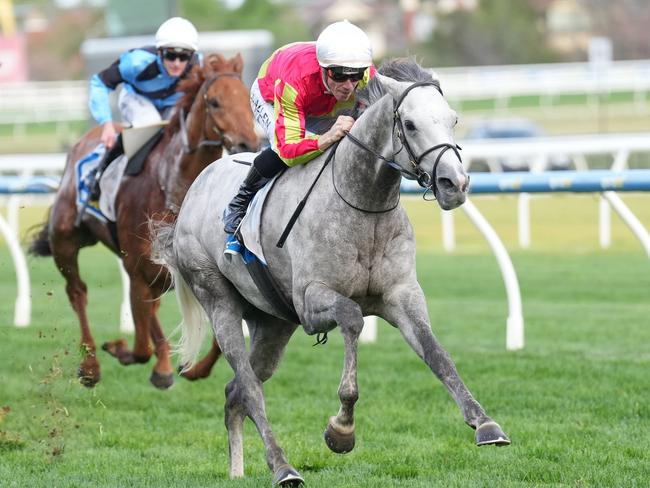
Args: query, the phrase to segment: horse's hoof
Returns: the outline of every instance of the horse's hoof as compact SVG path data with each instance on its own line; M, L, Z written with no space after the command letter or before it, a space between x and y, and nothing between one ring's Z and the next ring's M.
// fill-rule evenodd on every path
M80 383L84 386L88 388L93 388L100 380L101 376L99 373L95 375L90 375L85 373L82 368L79 368L77 373Z
M177 369L177 371L178 375L188 380L189 381L195 381L206 378L204 377L206 376L197 375L194 370L193 368L186 371L184 369L184 365L179 365Z
M128 351L128 344L125 339L116 339L118 340L104 342L100 348L105 351L110 354L110 355L119 359L121 355L122 355L124 351Z
M496 422L491 421L483 424L478 427L475 434L477 446L490 445L495 445L500 446L509 445L511 441Z
M339 427L338 431L334 426L331 419L324 433L325 441L329 449L335 453L344 454L352 451L355 445L355 440L354 425L346 432L342 432Z
M292 466L288 465L284 465L277 469L274 475L273 484L274 486L291 487L295 487L304 486L304 480L301 476Z
M154 371L153 371L150 377L150 381L156 388L164 390L169 388L173 385L174 381L173 374L160 374Z

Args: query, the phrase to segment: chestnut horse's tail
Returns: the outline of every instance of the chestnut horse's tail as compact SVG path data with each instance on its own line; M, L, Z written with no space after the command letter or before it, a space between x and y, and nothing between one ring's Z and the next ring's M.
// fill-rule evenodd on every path
M174 252L173 243L175 228L175 223L162 220L157 220L149 219L148 225L149 227L149 233L151 240L151 261L162 266L176 268L176 257Z
M52 256L52 252L49 240L49 216L47 221L45 222L37 233L33 231L38 227L38 225L31 228L28 233L34 235L28 247L28 253L35 256L44 257Z

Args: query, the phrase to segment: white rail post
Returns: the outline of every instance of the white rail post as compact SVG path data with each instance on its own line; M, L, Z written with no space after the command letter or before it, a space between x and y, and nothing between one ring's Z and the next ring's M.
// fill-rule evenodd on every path
M31 309L30 286L28 270L24 254L14 233L0 213L0 234L3 235L11 253L15 268L17 280L17 296L15 304L14 325L20 327L25 327L29 325L31 320Z
M364 318L364 326L360 335L359 340L362 343L375 343L377 340L377 316L368 316Z
M610 247L611 243L611 210L609 204L601 193L599 200L599 244L602 249L606 249Z
M518 232L519 244L522 249L526 249L530 248L531 237L530 236L530 193L520 193L518 199Z
M602 249L606 249L610 247L611 243L611 209L608 201L602 193L599 200L599 243ZM628 168L628 161L630 152L629 149L623 148L615 152L615 154L613 163L610 169L613 171L622 171Z
M455 236L454 217L452 211L441 210L441 221L443 244L443 249L448 252L451 252L455 250Z
M602 197L610 204L638 239L640 242L649 258L650 258L650 236L647 231L638 219L629 209L617 194L612 191L607 191L602 193Z
M124 268L122 260L118 258L118 265L122 281L122 301L120 309L120 331L127 333L133 333L135 329L131 308L130 297L130 279L127 272Z
M509 313L506 326L506 349L511 351L523 349L524 345L524 323L522 310L521 295L517 277L512 263L505 247L496 233L487 221L469 199L461 206L461 207L483 235L492 249L501 270L505 285L508 302Z

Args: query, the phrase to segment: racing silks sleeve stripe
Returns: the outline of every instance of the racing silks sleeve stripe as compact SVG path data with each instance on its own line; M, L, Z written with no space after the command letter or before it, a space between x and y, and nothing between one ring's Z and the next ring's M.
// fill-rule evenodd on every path
M305 163L323 153L318 147L318 135L304 137L306 133L305 124L305 115L300 103L298 92L290 85L278 79L275 88L275 142L280 157L290 167Z

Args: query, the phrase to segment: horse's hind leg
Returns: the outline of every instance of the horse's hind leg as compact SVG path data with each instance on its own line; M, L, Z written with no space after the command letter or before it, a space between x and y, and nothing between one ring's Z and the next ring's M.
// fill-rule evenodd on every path
M213 367L221 355L221 348L215 339L213 339L211 348L204 358L191 368L185 371L181 365L180 370L180 375L191 381L207 378L210 374Z
M309 333L315 333L329 330L335 325L339 326L343 337L345 350L344 367L338 391L341 404L338 414L330 418L324 436L326 443L331 450L337 453L349 453L355 446L354 406L359 397L357 379L357 349L358 339L363 327L363 315L361 309L356 303L319 283L313 283L307 289L305 295L305 321L304 328Z
M80 344L82 359L78 371L79 380L84 386L92 387L99 381L101 376L100 365L96 356L96 345L91 333L86 311L87 303L87 287L80 277L78 263L78 255L80 247L80 236L78 232L71 230L67 232L55 226L51 231L51 243L52 255L58 269L66 281L66 291L70 303L78 318L81 332Z
M460 377L452 360L436 339L431 330L428 317L426 302L420 287L416 285L403 288L386 299L387 305L382 316L388 321L397 326L405 339L415 352L420 356L449 391L459 407L466 423L476 430L476 439L477 445L493 444L498 445L506 445L511 443L498 424L490 419L481 406L474 398Z
M263 319L247 320L251 334L250 363L257 378L262 382L268 380L277 368L287 344L297 326L276 318L265 315ZM242 390L237 389L235 379L226 388L225 422L229 433L230 463L231 469L230 475L234 478L243 476L243 423L245 416L244 402L240 395ZM273 481L274 485L287 486L298 485L303 482L303 478L292 466L285 462L276 467L269 465L275 475Z
M199 271L183 273L183 278L191 288L194 295L208 315L217 341L221 347L225 358L235 373L234 379L229 384L226 391L226 425L229 430L230 448L232 453L231 476L239 476L243 475L242 439L241 426L244 416L248 416L255 424L265 446L267 463L276 479L285 467L290 468L282 449L278 446L266 416L262 382L253 369L242 331L243 299L230 283L216 270L209 270L204 267ZM177 294L183 285L176 278ZM288 485L294 482L288 478L283 484ZM186 269L193 269L191 265L186 265Z

